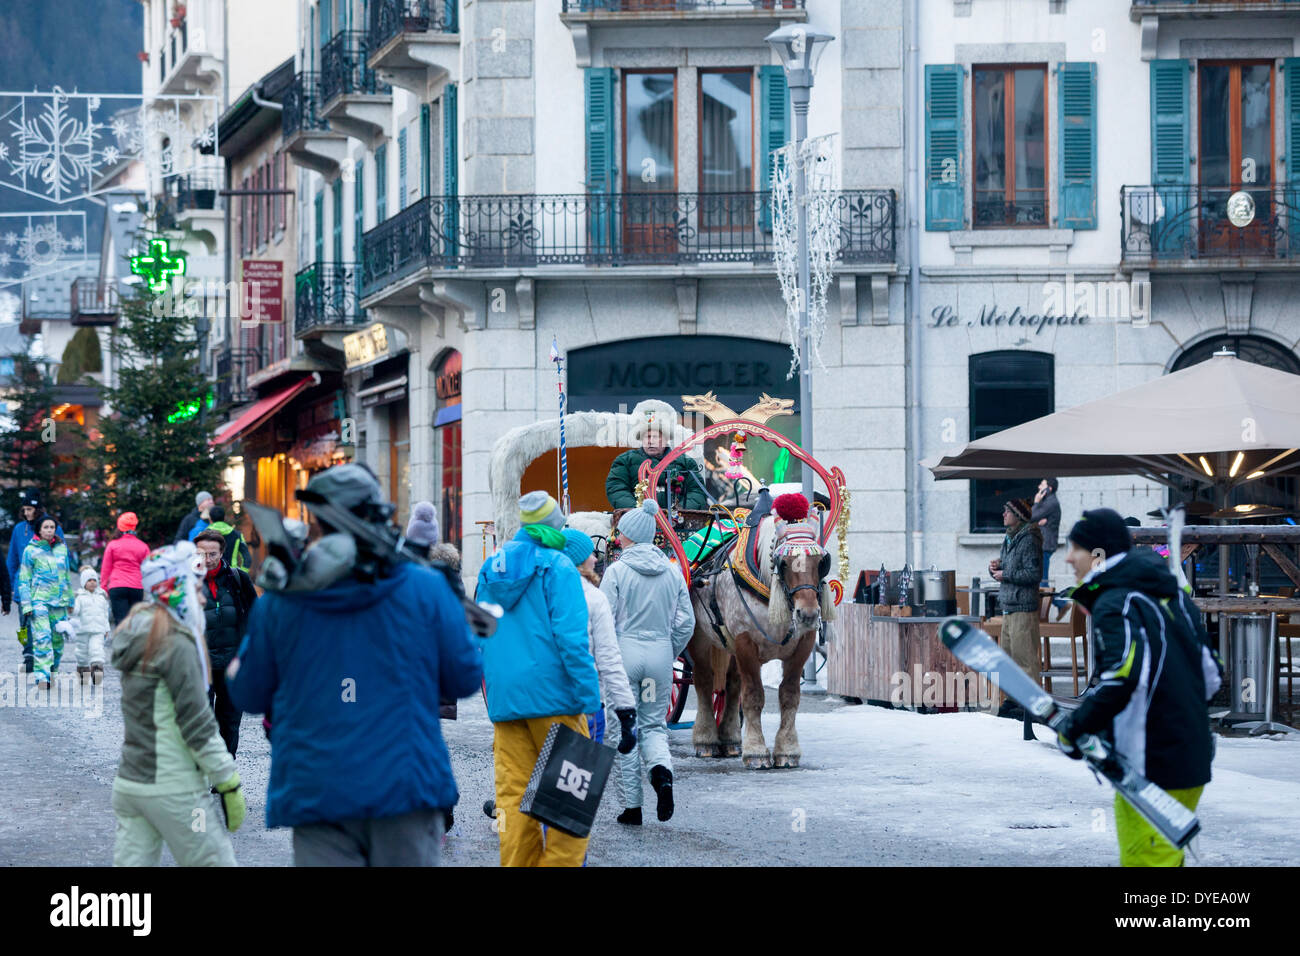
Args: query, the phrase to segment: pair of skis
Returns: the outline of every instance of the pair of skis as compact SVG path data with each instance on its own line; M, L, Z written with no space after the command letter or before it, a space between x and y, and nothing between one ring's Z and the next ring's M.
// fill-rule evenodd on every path
M1105 778L1174 848L1183 849L1199 831L1200 825L1195 814L1160 787L1148 780L1098 736L1086 735L1075 741L1089 767L1099 776ZM940 625L940 638L954 656L973 669L991 675L1000 689L1024 708L1026 713L1054 730L1058 729L1068 715L1053 699L1000 648L988 634L968 621L953 618Z

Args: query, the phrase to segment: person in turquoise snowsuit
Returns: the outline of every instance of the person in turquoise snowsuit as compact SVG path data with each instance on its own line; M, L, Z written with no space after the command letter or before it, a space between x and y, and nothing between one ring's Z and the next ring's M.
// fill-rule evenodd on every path
M29 634L33 655L33 668L38 684L50 685L52 672L57 671L64 643L63 634L55 631L55 627L67 618L74 601L68 569L68 557L66 545L58 534L56 519L47 516L41 521L37 536L24 549L20 567L18 593L21 610L30 622Z

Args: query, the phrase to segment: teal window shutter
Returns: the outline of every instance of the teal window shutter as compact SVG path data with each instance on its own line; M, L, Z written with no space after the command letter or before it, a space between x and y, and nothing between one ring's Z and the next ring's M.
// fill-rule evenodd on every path
M458 255L458 237L459 210L457 201L458 191L458 90L456 84L447 84L442 98L443 134L443 189L444 197L442 231L445 245L444 254L453 257Z
M609 196L617 191L617 168L614 161L615 151L614 136L615 82L614 69L607 67L590 67L584 69L584 90L586 125L587 190L589 195L588 238L593 251L610 251L614 231L613 218L613 203Z
M320 0L320 41L322 46L326 45L332 37L333 19L331 0Z
M1284 85L1286 129L1285 147L1287 168L1287 182L1292 188L1300 186L1300 58L1287 58L1284 62Z
M787 145L791 132L791 110L784 70L781 66L765 65L759 67L760 101L760 129L759 142L762 153L759 164L760 178L757 189L762 193L770 192L774 151ZM769 202L764 202L760 214L760 224L764 231L771 231L771 210Z
M430 153L431 121L430 107L427 103L420 106L420 133L421 193L422 197L430 195L431 161Z
M1060 64L1058 98L1059 106L1060 166L1058 176L1058 224L1061 228L1078 229L1097 229L1097 175L1096 130L1097 102L1096 63L1067 63Z
M1180 254L1188 248L1191 241L1191 218L1188 214L1192 198L1190 194L1190 125L1189 94L1190 61L1178 59L1166 60L1151 60L1151 143L1153 196L1151 254Z
M407 128L399 130L398 141L398 202L397 207L399 211L405 207L407 194L407 184L408 144Z
M355 301L359 302L361 297L361 279L363 271L360 265L364 260L364 165L362 159L358 159L355 166L353 197L354 206L353 215L354 234L353 261L358 265L353 270L354 292Z
M321 263L324 259L324 199L323 190L317 190L314 202L315 223L314 244L314 262Z
M964 124L964 68L958 64L934 64L925 66L926 214L926 229L932 231L951 231L961 229L965 222Z
M377 223L387 220L387 186L386 181L387 177L386 144L382 144L374 151L375 166Z
M344 206L343 183L341 179L336 179L332 187L333 223L332 221L333 262L337 264L343 262L343 212Z

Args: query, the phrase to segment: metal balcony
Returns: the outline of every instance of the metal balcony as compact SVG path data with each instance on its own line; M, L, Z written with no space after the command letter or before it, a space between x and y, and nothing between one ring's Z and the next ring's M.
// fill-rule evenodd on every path
M363 31L344 31L335 35L321 50L320 94L322 115L332 129L357 139L372 147L385 130L391 111L391 85L380 80L375 72L367 64L368 34Z
M1121 189L1121 247L1123 264L1136 268L1200 269L1233 266L1292 269L1300 267L1300 188L1248 184L1223 186L1182 185L1126 186Z
M297 164L332 177L347 154L346 137L331 130L330 125L322 110L320 82L319 75L313 72L304 72L296 75L294 82L287 88L283 96L281 113L282 139L290 159Z
M364 311L358 307L359 273L355 263L317 263L300 270L295 277L295 302L294 335L300 338L315 337L326 332L344 329L354 329L365 325L367 320Z
M459 45L457 14L458 0L371 0L367 35L368 65L379 73L383 80L424 97L431 82L458 69Z
M262 368L265 363L262 349L234 348L227 347L217 355L215 363L215 404L219 407L235 406L253 401L256 395L248 383L248 378Z
M514 269L574 265L602 267L637 266L676 266L715 263L740 263L767 267L772 263L774 246L770 225L770 194L766 192L731 193L656 193L426 197L369 231L363 237L361 294L363 299L420 270ZM849 190L834 197L839 221L838 261L845 264L887 264L895 260L895 196L893 190Z
M120 313L120 300L116 280L108 280L100 278L79 277L71 283L71 305L70 309L71 321L74 326L116 326Z

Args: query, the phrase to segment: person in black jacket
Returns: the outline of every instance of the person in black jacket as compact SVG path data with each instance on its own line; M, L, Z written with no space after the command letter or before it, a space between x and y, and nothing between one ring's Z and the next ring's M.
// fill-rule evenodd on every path
M1091 616L1097 679L1059 733L1059 744L1072 758L1081 756L1074 742L1083 734L1107 734L1117 751L1138 771L1193 811L1211 777L1213 746L1206 705L1222 683L1223 668L1211 644L1200 613L1157 552L1135 547L1123 518L1110 508L1087 511L1071 531L1066 559L1081 582L1071 595ZM1182 866L1183 852L1170 845L1117 793L1114 801L1121 866Z
M208 491L201 491L196 494L196 507L182 519L173 542L188 541L190 533L201 516L201 512L205 504L213 501L213 496Z
M258 595L248 574L227 564L223 558L226 542L220 531L206 530L196 536L195 547L203 556L207 571L203 581L205 625L205 638L211 660L212 686L209 695L217 720L221 736L232 756L236 755L242 711L231 702L226 686L225 668L235 656L246 632L250 613Z

